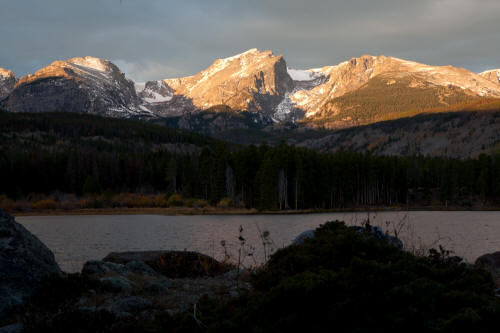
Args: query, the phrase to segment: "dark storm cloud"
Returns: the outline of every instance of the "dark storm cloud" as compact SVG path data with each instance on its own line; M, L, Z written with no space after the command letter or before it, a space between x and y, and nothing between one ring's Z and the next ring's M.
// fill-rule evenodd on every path
M284 54L289 65L296 68L307 68L336 64L349 58L366 54L385 54L431 64L460 66L476 71L500 67L500 0L348 0L256 0L252 1L192 0L176 1L162 0L0 0L0 66L14 70L18 76L31 72L58 59L89 55L110 59L119 65L127 74L138 80L155 79L193 74L211 64L214 59L233 55L250 48L270 49L279 54Z

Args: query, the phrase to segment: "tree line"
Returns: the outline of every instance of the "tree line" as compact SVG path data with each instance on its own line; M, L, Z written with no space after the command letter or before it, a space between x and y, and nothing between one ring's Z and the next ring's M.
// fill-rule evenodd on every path
M333 154L328 154L284 144L272 147L268 145L237 147L219 142L192 152L176 153L166 150L122 151L105 150L90 146L65 147L61 149L43 149L35 146L30 149L1 149L0 154L0 193L15 199L25 197L33 193L49 194L56 191L75 194L79 196L108 192L160 193L177 194L187 198L200 198L216 205L220 200L229 198L234 205L263 209L322 209L373 206L386 206L436 202L440 204L453 203L467 205L476 202L495 204L500 198L500 155L489 156L485 155L472 159L431 158L419 156L404 157L382 156L341 151Z

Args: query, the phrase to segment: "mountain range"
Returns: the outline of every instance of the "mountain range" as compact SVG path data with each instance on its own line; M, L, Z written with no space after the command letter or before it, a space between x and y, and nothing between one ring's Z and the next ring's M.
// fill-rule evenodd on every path
M448 66L431 66L392 57L364 55L336 65L304 70L289 69L283 56L253 49L225 59L219 59L206 69L192 76L139 83L129 79L110 61L92 57L76 58L54 62L50 65L17 80L11 71L0 69L0 108L13 112L35 112L62 111L99 114L106 116L145 119L181 128L218 136L234 130L261 130L265 132L324 130L361 129L368 125L402 118L449 108L459 111L456 107L486 100L493 102L500 98L500 70L492 70L477 74L465 69Z

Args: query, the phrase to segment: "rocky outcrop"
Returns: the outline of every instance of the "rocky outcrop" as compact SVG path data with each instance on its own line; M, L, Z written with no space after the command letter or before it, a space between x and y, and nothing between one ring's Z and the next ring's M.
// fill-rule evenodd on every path
M23 297L30 295L41 279L48 275L62 272L55 261L53 253L36 237L15 221L14 218L0 210L0 315L9 308L22 304Z
M381 228L377 226L373 226L368 223L367 223L363 226L356 226L350 227L355 230L359 233L365 233L370 234L374 236L378 239L383 241L401 250L403 249L403 243L399 238L395 237L383 232Z
M136 94L134 83L126 78L124 74L113 64L109 61L91 57L75 58L64 61L57 61L46 67L19 79L10 95L0 105L7 110L15 112L42 112L61 111L85 113L92 113L110 116L127 117L132 115L151 114L148 110L140 107L139 99Z
M158 273L170 278L184 278L189 277L191 278L205 276L213 276L222 274L230 270L232 267L219 262L211 257L197 252L181 251L141 251L139 252L129 252L111 253L104 258L103 261L117 264L128 265L132 262L144 262Z
M12 71L1 68L0 69L0 101L7 97L12 91L13 90L16 83L16 79L14 74Z
M20 333L24 331L24 324L22 323L17 323L9 325L0 328L0 333Z
M387 234L383 232L381 228L376 226L373 226L367 223L363 226L355 226L349 227L359 233L366 233L370 234L374 236L380 240L384 241L393 246L401 250L403 249L403 242L398 238ZM298 235L292 243L292 245L302 245L308 239L313 239L316 235L316 230L307 230Z
M307 239L314 238L315 236L316 231L314 230L308 230L303 232L296 237L292 243L292 245L302 245L305 241Z
M82 270L82 274L92 276L102 277L107 276L111 274L122 275L135 274L149 276L157 276L158 274L148 265L142 261L130 261L125 264L101 261L87 261Z
M214 298L219 297L229 298L237 295L243 290L250 290L251 286L244 277L248 278L248 274L243 271L228 271L231 267L224 265L209 257L195 252L159 251L146 251L144 252L134 252L112 253L107 256L104 261L90 261L85 264L82 270L82 274L86 279L98 280L97 296L94 292L85 295L80 298L77 305L79 311L87 312L106 311L120 318L145 317L150 317L161 311L167 310L173 313L184 311L198 302L203 295ZM100 300L98 305L95 301L96 297Z
M272 123L272 120L262 114L244 111L245 112L234 112L227 108L222 111L222 108L213 109L199 112L187 113L178 117L168 117L162 121L168 126L214 136L223 139L227 131L234 133L235 130L242 129L261 129Z
M485 269L491 273L497 288L500 288L500 251L497 252L486 254L479 257L475 262L476 265Z

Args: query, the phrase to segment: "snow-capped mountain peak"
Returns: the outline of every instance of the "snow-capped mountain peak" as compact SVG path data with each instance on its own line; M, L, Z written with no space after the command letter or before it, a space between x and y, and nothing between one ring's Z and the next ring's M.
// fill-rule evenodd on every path
M127 117L148 112L139 106L139 100L135 91L133 82L125 77L118 67L109 61L93 57L85 57L56 61L32 74L22 77L16 84L14 89L2 103L8 110L29 112L59 111L63 110L74 112L96 113L115 116Z
M261 111L270 114L288 90L293 89L293 81L286 71L286 63L281 55L277 56L270 51L260 51L256 49L252 49L231 57L216 60L212 65L195 75L181 78L163 80L167 85L175 91L175 95L183 96L197 109L205 110L218 105L225 105L234 110Z
M103 72L110 71L114 69L110 61L88 56L84 57L80 57L74 58L67 60L68 63L77 65Z

